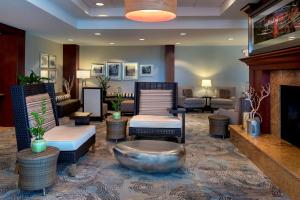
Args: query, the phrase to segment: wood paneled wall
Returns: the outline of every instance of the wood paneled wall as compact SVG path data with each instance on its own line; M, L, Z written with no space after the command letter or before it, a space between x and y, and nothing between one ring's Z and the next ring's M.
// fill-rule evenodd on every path
M0 126L13 126L13 121L12 102L10 92L10 87L18 82L17 78L18 74L25 74L25 68L24 64L25 60L25 31L0 23L0 68L0 93L4 93L4 97L0 97Z
M74 85L71 91L71 97L74 98L79 98L79 82L77 78L76 80L76 72L78 68L79 70L79 46L74 44L67 44L63 45L63 78L67 80L69 80L69 76L70 77L72 78L74 75Z
M175 45L166 45L165 48L165 67L166 71L165 72L166 76L165 80L167 81L165 82L174 82L175 80Z

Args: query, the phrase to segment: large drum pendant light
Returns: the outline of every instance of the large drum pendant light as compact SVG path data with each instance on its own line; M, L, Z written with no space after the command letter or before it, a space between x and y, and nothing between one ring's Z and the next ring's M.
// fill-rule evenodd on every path
M177 0L125 0L125 17L131 20L145 22L156 22L169 21L175 19L176 17Z

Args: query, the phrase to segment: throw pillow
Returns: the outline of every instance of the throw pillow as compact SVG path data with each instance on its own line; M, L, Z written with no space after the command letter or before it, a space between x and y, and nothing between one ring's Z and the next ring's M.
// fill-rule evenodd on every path
M231 97L230 94L230 90L226 89L220 89L219 92L219 97L222 98L229 99Z
M183 89L183 96L185 96L187 98L193 98L193 91L190 89Z

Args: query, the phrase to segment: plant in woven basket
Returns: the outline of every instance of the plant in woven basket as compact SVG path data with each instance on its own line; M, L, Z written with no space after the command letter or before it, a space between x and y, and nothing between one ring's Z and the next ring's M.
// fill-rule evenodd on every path
M46 142L43 138L44 135L46 131L43 127L44 124L46 119L46 99L44 98L42 99L41 108L41 113L37 112L31 112L31 114L35 122L33 128L32 126L29 130L31 133L34 139L32 142L31 147L32 151L36 153L42 152L46 150Z
M111 79L109 78L111 77L101 76L97 76L96 78L99 84L99 87L102 88L104 97L106 96L107 92L107 91L110 87L109 83Z
M42 83L43 80L50 80L49 78L43 77L40 76L36 74L32 71L31 72L29 76L23 75L19 75L18 77L20 84L20 85L35 84Z
M115 98L112 102L112 107L115 112L113 114L113 119L120 119L121 117L121 104L123 100L122 95L120 93L116 93L116 97Z

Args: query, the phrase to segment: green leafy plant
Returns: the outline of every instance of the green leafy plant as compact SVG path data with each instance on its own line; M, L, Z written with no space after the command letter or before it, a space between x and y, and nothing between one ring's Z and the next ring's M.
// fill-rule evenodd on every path
M123 100L122 95L119 93L117 93L115 98L112 102L112 108L117 112L121 111L121 103Z
M98 76L96 77L100 87L102 88L105 93L110 87L109 83L111 79L109 78L111 77L100 76Z
M46 118L46 100L44 97L41 104L41 114L40 114L37 112L32 112L31 114L33 117L35 121L35 126L29 129L32 135L33 136L34 136L36 140L40 140L43 139L44 134L46 131L42 126L44 125Z
M49 78L43 77L40 76L36 74L32 71L31 72L29 76L23 75L19 75L18 78L21 85L34 84L38 83L42 83L43 80L50 80Z

